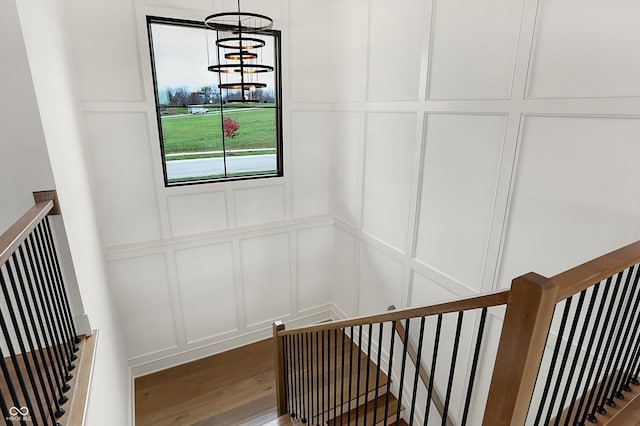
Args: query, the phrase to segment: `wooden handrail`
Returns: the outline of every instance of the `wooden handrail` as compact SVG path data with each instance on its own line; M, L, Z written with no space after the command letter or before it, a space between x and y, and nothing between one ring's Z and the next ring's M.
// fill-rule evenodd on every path
M509 296L509 289L497 292L480 295L424 307L402 309L382 314L360 317L292 329L278 331L277 336L294 335L304 333L339 329L364 325L375 324L384 322L395 321L454 312L485 308L506 304Z
M633 243L604 255L559 274L551 278L551 281L558 286L557 302L561 301L588 288L593 285L603 280L640 262L640 241Z
M54 208L54 201L50 200L48 201L42 201L38 202L32 207L5 232L0 237L0 265L3 265L11 256L14 252L26 239L29 235L49 212Z

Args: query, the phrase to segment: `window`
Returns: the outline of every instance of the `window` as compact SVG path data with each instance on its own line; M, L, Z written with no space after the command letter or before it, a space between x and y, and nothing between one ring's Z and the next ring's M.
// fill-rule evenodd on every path
M274 72L261 72L245 77L252 85L241 90L229 83L224 73L208 72L208 65L218 64L219 57L233 56L234 49L216 48L216 40L225 36L206 28L203 23L154 17L147 17L158 125L165 181L165 186L283 176L281 121L280 32L275 30L261 31L250 36L261 41L257 44L261 61L274 67Z

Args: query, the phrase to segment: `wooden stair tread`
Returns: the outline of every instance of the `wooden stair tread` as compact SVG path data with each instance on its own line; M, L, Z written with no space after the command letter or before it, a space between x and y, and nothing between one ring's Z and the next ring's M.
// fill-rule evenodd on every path
M363 424L365 426L373 425L374 411L377 425L380 422L384 422L384 418L387 395L380 395L377 400L367 402L366 406L362 405L354 408L349 412L346 412L328 421L327 424L333 426L333 425L344 424L348 426L355 425L356 423L356 417L358 420L358 424ZM398 401L392 394L388 394L388 409L387 418L393 422L387 424L395 425L395 420L398 410ZM366 411L366 425L363 422L365 415ZM350 419L349 423L346 422Z

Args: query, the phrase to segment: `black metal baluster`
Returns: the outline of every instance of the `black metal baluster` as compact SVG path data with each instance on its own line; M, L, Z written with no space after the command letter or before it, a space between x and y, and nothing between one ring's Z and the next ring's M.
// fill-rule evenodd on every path
M303 363L304 355L304 334L300 334L299 337L299 375L300 397L300 404L299 417L302 422L306 422L305 391L304 368L304 361Z
M47 293L46 289L51 286L51 279L44 263L42 245L38 238L35 232L29 236L33 238L34 256L38 270L40 279L38 289L38 293L40 304L44 311L48 330L51 350L54 353L60 375L60 379L64 382L62 389L65 393L71 388L67 382L72 378L64 362L64 355L62 354L61 341L56 332L55 323L55 319L51 310L52 304ZM59 399L60 404L66 402L67 398L64 394Z
M394 320L391 325L391 336L388 367L387 374L387 384L385 398L384 421L384 425L387 425L388 420L389 402L390 391L392 379L392 373L394 354L394 348L396 329L396 321Z
M281 339L282 343L283 365L284 386L285 394L286 412L291 412L290 408L289 399L290 392L288 380L288 350L287 337L289 336L285 336Z
M600 366L590 372L590 377L594 371L597 374L595 374L593 386L586 401L585 410L580 420L580 424L584 423L585 418L593 423L597 422L597 418L595 416L590 407L595 396L598 380L605 357L606 351L602 353L601 352L607 331L607 325L611 325L611 330L615 324L610 324L609 320L617 298L619 287L619 282L617 282L613 289L610 301L609 302L601 331L598 338L598 342L594 356L597 360L602 354L602 362ZM607 281L607 288L608 288L613 278L611 276ZM596 409L596 405L594 402L594 410Z
M478 332L476 337L476 341L469 382L467 389L461 426L466 426L473 388L475 381L475 375L476 375L480 352L483 339L485 323L488 309L483 307Z
M436 372L437 356L438 355L439 343L442 325L442 314L438 314L437 321L436 331L433 350L431 369L431 374L427 391L427 398L425 412L424 422L424 426L428 424L429 415L431 404L432 395L434 380Z
M631 286L631 275L634 269L633 267L628 271L622 295L615 314L614 323L618 323L616 335L612 342L615 342L607 361L607 365L605 369L605 374L596 401L600 401L599 405L601 406L605 403L612 408L616 405L612 398L606 398L614 377L615 370L619 361L624 343L620 339L625 325L624 318L627 318L632 301L631 297L626 298L627 293ZM620 318L622 303L626 301L622 317L622 321L618 321Z
M2 388L0 388L0 410L5 419L8 417L11 417L11 413L9 413L9 407L7 407L6 399L4 396L4 392L2 392ZM0 356L2 356L2 351L0 351ZM4 358L3 361L4 363Z
M297 335L291 335L292 341L292 362L291 377L293 384L292 401L293 407L290 413L292 418L296 418L299 412L299 389L297 377L298 372L297 369Z
M365 391L364 408L365 406L363 424L367 426L366 420L367 420L367 410L369 390L370 380L371 351L372 343L372 338L373 324L370 323L368 329L368 347L366 371L365 386Z
M404 387L404 379L406 364L407 353L409 342L409 333L410 319L405 319L405 327L404 340L402 360L401 367L400 379L399 384L399 391L397 403L398 408L397 410L395 424L399 424L402 404L403 391Z
M306 341L306 363L307 385L308 392L306 402L306 412L307 416L306 419L309 424L311 424L313 420L313 387L312 378L311 359L310 361L311 354L310 343L311 337L311 333L305 333Z
M340 417L340 423L342 426L343 420L344 411L345 379L345 331L343 328L341 331L342 338L341 351L342 354L341 359L341 396Z
M553 411L553 408L560 389L564 373L573 344L574 339L583 305L586 294L586 289L580 293L576 309L573 315L573 319L566 345L560 365L551 399L551 401L547 415L546 422L548 424ZM570 376L568 376L559 405L559 410L555 420L555 426L559 424L560 419L564 406L565 400L572 382L571 383L572 374L570 371ZM579 348L577 348L575 358L577 359L579 355Z
M308 341L307 345L308 353L307 355L308 359L308 374L310 391L309 408L310 406L308 421L310 425L312 425L315 412L314 407L314 398L316 391L314 384L313 371L313 355L314 351L313 346L313 334L311 331L308 335Z
M550 388L557 360L560 350L565 327L571 304L572 298L570 297L565 302L561 323L550 365L547 377L534 424L540 424L540 422L547 399L548 392ZM555 307L554 309L554 316L555 314Z
M26 402L27 407L31 410L32 408L28 393L17 358L11 337L2 312L0 309L0 325L9 353L14 370L15 375ZM20 408L22 405L15 389L11 384L9 371L4 371L6 381L9 385L15 407ZM2 274L2 270L0 267L0 280L3 280ZM11 309L9 300L7 298L7 303L8 309ZM3 358L3 369L7 369ZM21 419L20 423L26 425L25 421ZM17 327L14 326L17 333Z
M636 363L640 360L640 333L637 333L633 351L628 364L627 370L623 378L623 386L628 388L630 383L636 386L640 385L640 383L637 379L633 374L635 370ZM637 321L640 321L640 313L639 317Z
M618 385L619 378L623 373L626 360L631 344L629 337L634 317L637 311L640 293L637 286L640 275L636 268L633 283L630 287L631 291L625 311L622 317L622 324L631 312L631 318L627 321L622 340L619 339L622 326L621 327L618 336L615 341L618 348L617 355L611 370L609 381L604 393L604 398L611 401L615 397L622 400L624 397ZM629 270L629 277L635 268L635 266ZM632 301L634 301L634 306L631 308Z
M20 270L16 251L11 256L11 262L7 261L5 265L15 302L21 322L22 327L28 346L28 351L23 340L19 336L19 345L22 352L22 357L32 389L34 397L42 418L45 423L48 416L46 415L41 396L34 376L38 375L39 381L42 385L42 391L46 392L43 381L39 364L36 355L28 321L18 290L18 286L22 289L24 294L24 284L23 277ZM2 283L3 291L7 305L11 302L4 282ZM23 302L30 311L29 300L24 297ZM31 368L28 355L31 357L35 372ZM43 395L46 403L48 395ZM37 329L33 328L31 331L36 333ZM3 280L0 275L0 282Z
M66 365L67 376L66 380L69 381L73 377L68 373L76 367L72 362L74 356L72 349L69 345L70 341L61 313L62 307L60 300L58 300L56 277L52 259L48 250L43 223L41 222L34 231L38 233L39 237L38 242L42 245L43 257L43 263L46 267L47 273L49 280L46 289L48 291L49 305L52 312L52 317L55 317L55 325L54 330L58 340L58 347L60 348L62 356Z
M615 407L615 402L611 401L606 401L603 394L607 380L614 356L615 348L611 346L614 334L618 336L616 340L619 338L619 331L622 325L618 321L621 311L621 306L625 299L629 285L628 280L623 287L621 295L616 304L613 322L605 344L604 356L601 360L598 377L602 377L594 403L594 407L590 413L594 416L596 411L603 414L607 412L604 407L604 403L611 407ZM623 275L622 273L618 273L618 277L616 285L619 288ZM602 368L606 361L606 365L604 369Z
M458 316L452 358L445 400L442 416L442 426L446 426L448 415L448 407L449 407L455 372L458 351L464 311L459 311Z
M597 283L593 288L590 298L587 310L577 345L576 355L571 366L569 376L571 378L576 370L578 363L580 352L583 347L584 340L587 333L589 323L598 293L600 283ZM564 426L568 426L570 421L578 394L586 368L586 364L588 361L589 355L587 351L584 358L582 367L579 372L577 381L576 381L572 398L570 400L570 404L567 410ZM564 406L565 394L561 406ZM571 383L571 379L567 383ZM595 329L596 324L594 324Z
M410 414L409 419L409 425L413 424L414 415L415 413L416 403L418 384L418 380L420 375L421 359L424 336L424 331L426 319L427 318L423 317L421 319L417 352L416 356L415 371L413 385L413 391Z
M605 311L605 307L611 286L612 277L609 277L604 285L603 294L599 304L597 313L587 347L592 349L594 342L598 341L595 351L589 351L592 356L591 361L588 360L590 354L587 354L587 358L588 368L585 364L583 370L588 372L587 378L584 385L573 422L576 426L584 424L584 418L587 414L589 404L587 404L588 394L590 388L593 375L595 371L602 341L602 337L607 323L602 321L602 315ZM583 407L585 411L583 413Z
M4 359L4 354L0 348L0 367L4 376L5 383L6 383L9 390L9 394L13 403L13 407L21 407L20 401L18 398L18 394L11 378L7 364ZM11 416L11 414L6 406L4 402L4 394L2 397L2 412L6 418ZM19 423L26 426L27 422L23 421ZM0 318L2 318L2 311L0 311ZM5 332L5 327L2 330L3 335ZM12 424L7 421L7 425L9 426ZM4 320L2 320L2 324L4 324Z
M381 366L382 344L383 339L384 323L380 323L379 328L379 335L378 339L376 371L376 381L374 399L373 421L372 425L376 425L379 394L380 382Z
M323 329L321 332L321 372L322 370L321 383L322 393L321 400L322 408L321 412L322 414L321 421L324 426L325 422L325 413L327 409L325 398L325 374L330 370L325 370L325 332Z
M620 369L620 373L613 388L619 391L622 390L628 392L632 391L626 380L632 364L634 351L637 346L640 335L638 331L640 324L640 311L638 310L640 299L640 287L638 287L638 278L640 278L640 272L636 276L636 280L634 283L634 288L637 288L636 301L632 310L635 316L635 321L629 321L634 323L630 339L622 364L622 368Z
M286 377L287 387L287 403L288 405L287 410L293 418L295 410L294 401L294 397L295 391L293 379L293 372L291 368L291 359L293 351L293 337L294 336L290 335L285 336L286 346L286 361L287 373Z
M334 329L334 358L333 356L334 361L334 389L333 410L333 424L336 425L337 409L337 388L338 354L338 329Z
M321 391L320 384L320 366L319 347L320 349L319 340L319 331L314 331L316 343L314 352L315 358L316 374L315 378L316 394L316 424L318 424L320 416L321 411L320 404L320 395Z
M65 286L55 244L51 230L50 221L49 216L45 221L45 228L46 228L49 247L50 252L53 259L58 279L58 289L61 296L63 307L63 312L65 313L68 330L73 339L72 343L74 343L73 350L75 352L80 349L74 345L80 342L75 326L68 297Z
M43 282L42 270L40 268L39 260L35 252L34 236L32 233L24 244L28 260L29 269L33 280L33 285L29 289L30 294L35 310L42 336L42 341L40 355L51 389L53 395L55 392L53 382L55 382L55 388L58 392L58 398L54 398L56 409L56 417L60 417L65 411L59 406L64 403L69 399L63 393L70 389L69 385L63 382L64 372L54 349L52 350L54 344L49 319L46 313L46 308L41 291L41 287ZM49 365L45 360L45 351L48 357ZM60 374L56 374L56 369Z
M353 325L350 329L350 334L349 365L348 388L347 421L347 425L350 425L351 421L351 412L352 390L352 386L353 364L353 357L354 341L353 343L354 336L353 332L354 330Z
M357 370L356 393L356 397L359 401L360 395L360 389L361 373L362 349L362 325L360 325L358 331L358 359ZM356 413L355 426L358 426L359 416L357 408ZM365 412L366 410L366 403L365 405Z
M21 321L25 331L22 331L15 312L15 308L11 302L8 290L8 287L1 269L0 270L0 284L13 329L20 351L28 380L35 392L36 390L35 381L31 367L26 356L27 352L24 343L23 332L28 333L28 327L25 321ZM6 342L10 351L11 357L20 386L28 408L30 412L34 412L34 406L31 401L28 390L25 383L22 370L12 344L8 341L9 333L5 334ZM10 281L15 287L15 280L8 260L5 264L6 271ZM39 393L35 395L40 410L43 411ZM19 299L14 301L18 309L23 310Z
M79 350L77 345L80 341L77 334L68 298L54 241L48 216L44 221L45 241L48 248L48 252L52 262L55 274L57 286L55 288L61 314L65 324L65 330L68 337L68 346L71 353L71 361L76 360L78 356L74 354Z

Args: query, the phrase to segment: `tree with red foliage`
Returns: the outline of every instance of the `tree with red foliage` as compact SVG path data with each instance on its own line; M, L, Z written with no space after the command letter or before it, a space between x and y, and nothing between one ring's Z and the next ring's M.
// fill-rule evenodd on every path
M224 136L227 138L235 138L236 134L240 127L237 119L229 118L231 117L227 117L223 119L223 128Z

